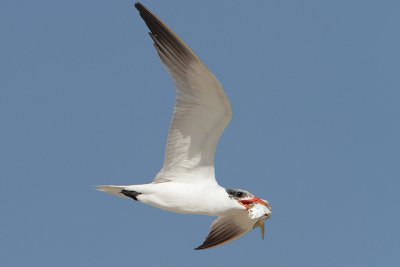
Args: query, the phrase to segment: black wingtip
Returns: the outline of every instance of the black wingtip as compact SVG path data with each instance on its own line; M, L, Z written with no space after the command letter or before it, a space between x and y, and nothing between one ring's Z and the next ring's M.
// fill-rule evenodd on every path
M193 249L196 250L203 250L208 248L208 245L207 247L204 243L199 246Z
M140 3L141 2L136 2L134 5L136 9L140 12L144 12L142 11L146 10L145 6Z

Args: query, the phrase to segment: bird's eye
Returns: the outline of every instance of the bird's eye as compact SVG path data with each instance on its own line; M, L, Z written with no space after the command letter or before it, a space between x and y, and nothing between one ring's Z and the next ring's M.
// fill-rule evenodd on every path
M244 193L240 191L238 191L236 195L236 197L241 198L244 196Z

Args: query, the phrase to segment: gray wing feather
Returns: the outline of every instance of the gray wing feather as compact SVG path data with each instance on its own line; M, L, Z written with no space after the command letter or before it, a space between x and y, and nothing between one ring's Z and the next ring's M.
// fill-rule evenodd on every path
M214 169L214 162L215 150L221 135L231 119L232 113L230 104L221 85L215 77L187 45L163 22L140 3L136 3L135 7L139 10L141 16L150 30L150 35L154 42L155 47L162 62L172 76L176 86L176 104L167 142L166 153L163 167L154 182L162 182L169 180L185 179L178 173L193 174L185 177L194 177L209 178L210 182L215 182Z

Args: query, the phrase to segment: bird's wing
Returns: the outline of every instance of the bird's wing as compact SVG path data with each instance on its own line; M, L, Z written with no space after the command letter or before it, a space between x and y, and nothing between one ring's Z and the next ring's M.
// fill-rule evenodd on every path
M231 216L223 216L219 217L212 223L210 231L203 244L196 248L196 250L212 248L218 246L231 242L241 237L250 231L257 226L257 221L250 218L247 211Z
M135 6L150 30L149 34L154 41L154 45L162 62L171 75L176 86L176 102L172 121L167 142L164 164L154 182L163 182L183 179L193 182L205 182L216 183L214 172L214 159L215 151L221 135L232 117L231 105L220 83L213 74L184 42L163 22L140 3L136 3Z

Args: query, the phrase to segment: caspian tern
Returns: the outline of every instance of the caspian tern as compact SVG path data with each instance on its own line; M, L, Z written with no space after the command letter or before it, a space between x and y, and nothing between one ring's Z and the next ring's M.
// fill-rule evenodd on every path
M203 249L210 248L225 244L241 237L256 227L260 227L263 238L264 234L264 221L271 216L271 207L268 202L255 196L247 191L239 189L225 189L218 184L215 177L214 166L215 151L221 135L231 119L232 115L230 103L221 85L214 75L186 44L160 19L140 3L136 3L135 7L150 30L150 35L161 61L172 77L176 86L176 102L172 121L167 142L165 160L162 168L151 183L147 184L119 186L111 185L97 186L98 190L117 196L128 198L168 211L185 214L199 214L217 216L205 241L195 249Z

